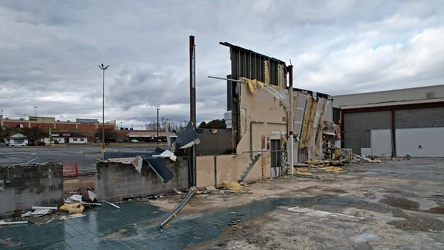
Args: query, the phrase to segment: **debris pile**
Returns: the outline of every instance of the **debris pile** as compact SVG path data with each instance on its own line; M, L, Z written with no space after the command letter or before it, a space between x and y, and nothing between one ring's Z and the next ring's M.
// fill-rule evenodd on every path
M82 204L78 202L74 203L66 203L59 208L59 211L71 213L69 214L75 214L82 213L84 209L84 206L80 205Z
M340 174L338 173L343 173L347 172L340 167L330 166L329 167L325 167L322 169L326 172Z
M242 190L242 186L239 183L231 181L224 181L223 180L222 185L224 189L237 192Z

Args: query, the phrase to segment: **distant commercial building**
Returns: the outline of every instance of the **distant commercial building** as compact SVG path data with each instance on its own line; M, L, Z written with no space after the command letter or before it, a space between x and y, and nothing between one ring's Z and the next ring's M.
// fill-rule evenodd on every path
M102 129L102 123L95 119L78 119L74 122L69 120L65 121L56 120L55 117L49 117L31 116L27 119L23 118L15 119L11 119L0 114L0 127L4 129L7 128L27 128L38 127L48 131L51 129L53 133L56 131L62 131L63 133L67 133L67 131L74 131L84 136L77 137L79 140L84 137L93 140L97 131ZM104 123L104 129L109 129L116 130L116 120ZM62 141L65 143L67 138L65 136ZM76 143L73 140L72 143Z
M444 85L424 87L367 93L333 96L333 104L337 115L339 112L342 134L342 147L351 148L355 154L401 157L408 155L415 157L444 157Z

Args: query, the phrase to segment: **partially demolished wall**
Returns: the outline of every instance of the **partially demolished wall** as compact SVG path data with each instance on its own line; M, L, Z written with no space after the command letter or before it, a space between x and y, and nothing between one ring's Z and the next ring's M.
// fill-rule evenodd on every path
M226 177L228 181L259 180L267 176L273 177L282 175L290 164L290 159L293 159L293 163L329 158L333 152L330 145L334 145L336 128L333 122L333 113L332 100L325 94L288 87L286 81L288 72L292 72L292 67L287 67L285 62L222 41L221 44L230 48L231 70L230 79L228 79L228 95L231 99L231 117L233 158L220 158L227 162L234 161L225 169L221 168L216 155L211 164L211 158L198 158L197 171L198 176L206 176L205 183L217 184L221 181L218 176L220 171L229 171ZM291 131L294 137L289 137ZM253 173L262 173L257 176ZM198 177L199 183L203 184Z
M32 206L57 206L63 204L63 165L59 163L44 163L46 164L27 165L0 166L0 195L1 199L0 206L0 215L1 217L13 215L15 210L26 211L31 210Z
M144 197L151 195L156 195L171 192L172 188L183 189L188 188L188 165L185 158L179 157L176 162L171 162L167 159L163 160L166 167L175 175L166 183L162 180L156 172L144 160L140 170L135 168L131 163L132 160L124 161L121 159L110 159L110 160L97 163L97 195L100 200L115 201L121 201L129 198Z

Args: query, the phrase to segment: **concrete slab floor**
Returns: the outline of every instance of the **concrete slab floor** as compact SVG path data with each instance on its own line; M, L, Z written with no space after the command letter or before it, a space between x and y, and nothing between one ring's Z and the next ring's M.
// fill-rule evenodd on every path
M120 209L105 205L91 209L83 214L71 216L60 213L53 220L46 224L30 224L9 226L0 228L0 238L3 239L3 244L13 249L27 249L31 248L46 249L181 249L193 244L210 241L218 238L229 227L237 228L245 222L269 212L281 206L295 206L299 205L308 206L314 204L326 204L340 206L348 206L352 204L362 204L362 201L331 197L329 198L273 198L224 209L220 211L201 214L187 214L181 215L175 219L167 226L162 229L159 228L159 223L166 214L160 211L158 207L149 204L133 202L127 202L120 204Z
M379 164L353 164L344 167L348 172L344 174L317 173L321 179L292 178L282 178L250 185L247 194L236 196L197 196L161 231L158 224L166 215L165 211L171 211L171 205L180 201L179 196L169 197L175 203L167 202L170 207L161 209L151 204L133 201L119 204L120 210L108 205L87 209L81 217L69 218L58 215L48 224L29 224L0 227L0 248L15 249L215 249L381 249L444 249L444 186L443 181L444 159L413 159L409 161L390 161Z

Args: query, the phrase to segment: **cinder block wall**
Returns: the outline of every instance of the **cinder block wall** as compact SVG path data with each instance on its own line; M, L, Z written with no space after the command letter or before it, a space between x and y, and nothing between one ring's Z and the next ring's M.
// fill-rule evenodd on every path
M251 161L249 152L238 155L225 155L203 156L196 156L197 187L202 187L214 185L215 186L221 185L223 181L231 181L238 182L242 176L247 172ZM244 180L247 182L254 182L267 179L271 177L270 160L271 156L270 152L264 152L248 173Z
M63 165L59 163L47 163L39 165L24 165L20 166L16 165L10 166L0 166L0 217L7 217L13 215L15 210L21 209L25 212L31 210L32 206L58 206L63 204Z
M132 164L126 164L115 162L99 162L97 165L97 178L96 187L97 195L99 200L116 201L121 201L127 198L144 197L153 194L155 195L172 192L172 187L181 190L188 188L188 164L183 158L177 158L177 162L171 162L167 159L164 160L165 165L173 172L174 176L168 183L164 183L158 175L144 162L140 174Z

